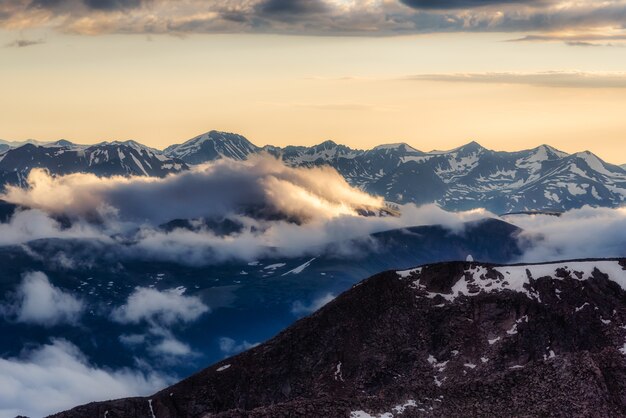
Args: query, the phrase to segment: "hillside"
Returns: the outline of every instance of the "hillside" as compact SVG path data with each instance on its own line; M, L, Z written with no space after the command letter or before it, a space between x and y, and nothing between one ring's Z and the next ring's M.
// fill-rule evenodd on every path
M122 417L251 417L304 416L362 417L431 416L623 416L626 412L626 401L623 396L626 385L625 337L626 311L626 259L569 261L548 264L505 266L467 262L453 262L428 265L409 270L383 272L359 283L317 312L291 326L270 341L237 356L218 363L150 397L90 404L54 416L60 418L93 416Z

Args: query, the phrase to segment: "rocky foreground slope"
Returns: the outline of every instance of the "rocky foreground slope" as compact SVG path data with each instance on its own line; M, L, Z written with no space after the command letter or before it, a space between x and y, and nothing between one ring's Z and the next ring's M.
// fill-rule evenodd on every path
M324 417L505 416L626 416L626 259L614 260L592 260L533 265L504 266L467 262L438 263L404 271L389 271L374 276L353 287L313 315L298 322L268 342L235 357L220 362L152 396L90 404L59 414L55 417L261 417L306 416Z

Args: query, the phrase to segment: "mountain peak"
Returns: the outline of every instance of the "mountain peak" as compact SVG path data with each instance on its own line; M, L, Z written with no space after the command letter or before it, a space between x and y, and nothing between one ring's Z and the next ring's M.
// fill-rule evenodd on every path
M326 140L319 144L312 147L312 148L321 149L331 149L337 147L338 145L337 143L331 140Z
M405 143L390 143L388 144L383 144L376 146L371 150L373 151L388 150L396 150L404 152L418 153L422 152L418 150Z
M560 158L562 158L569 155L567 153L557 149L547 144L541 144L541 145L535 148L534 150L542 152L546 152L549 156L551 154L556 156Z
M63 139L56 141L46 144L48 146L69 147L75 146L75 144L67 140Z
M238 160L246 160L250 154L258 152L259 148L242 135L214 130L202 134L197 136L181 144L173 145L164 150L164 154L170 157L180 158L187 163L192 164L198 164L224 158L228 158Z
M477 151L484 150L485 148L475 140L472 140L472 141L456 149L458 151L462 150L467 151Z

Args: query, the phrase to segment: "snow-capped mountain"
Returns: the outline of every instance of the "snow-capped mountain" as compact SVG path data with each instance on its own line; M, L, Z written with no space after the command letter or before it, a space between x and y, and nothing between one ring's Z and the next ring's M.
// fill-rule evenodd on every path
M419 204L435 202L447 209L459 210L483 207L498 213L531 210L565 210L586 205L615 207L626 202L626 172L624 168L606 163L588 151L570 155L547 145L518 152L499 152L486 149L474 141L453 150L424 152L403 143L381 145L369 150L356 150L329 140L311 147L298 146L277 147L273 146L257 147L242 136L212 131L180 145L166 149L167 155L176 156L191 164L195 164L222 158L246 159L253 154L265 152L281 159L290 166L330 165L339 171L349 183L371 193L383 196L388 201L400 203L412 202Z
M483 207L496 212L543 209L565 210L589 204L595 206L617 206L626 202L626 171L620 167L606 163L590 152L583 152L570 155L546 145L529 150L514 152L503 152L491 151L474 142L450 151L421 152L405 144L379 146L367 151L354 150L331 142L326 142L312 148L298 147L296 154L289 146L283 150L272 148L273 153L292 166L328 164L337 169L350 183L371 193L383 196L389 201L401 203L413 202L418 204L435 202L447 209L458 210Z
M239 160L245 159L251 154L259 152L259 148L253 144L244 137L240 135L229 133L214 131L209 132L195 137L181 144L173 145L164 150L164 155L168 156L172 158L177 158L189 164L198 164L223 158L229 158Z
M0 184L12 184L25 185L26 179L31 169L36 168L46 168L51 174L92 173L101 176L126 175L153 176L158 177L188 169L187 165L183 161L165 156L159 151L142 145L134 141L116 142L105 142L90 146L76 145L68 141L63 140L43 145L37 145L29 143L18 147L9 149L0 154Z
M107 143L90 146L80 146L63 141L42 145L28 144L0 152L0 184L11 183L24 184L24 177L32 167L44 167L58 174L81 171L90 172L100 175L129 174L159 176L187 169L187 164L193 165L225 158L243 160L260 153L271 154L293 167L328 165L334 167L351 185L380 196L391 202L424 204L434 202L449 210L463 210L481 207L499 213L535 210L563 211L585 205L615 207L626 203L626 168L606 163L588 151L569 155L545 144L525 151L509 152L491 151L474 141L453 150L423 152L403 143L380 145L369 150L357 150L328 140L314 146L258 147L241 135L215 131L211 131L181 144L168 147L163 153L131 141Z

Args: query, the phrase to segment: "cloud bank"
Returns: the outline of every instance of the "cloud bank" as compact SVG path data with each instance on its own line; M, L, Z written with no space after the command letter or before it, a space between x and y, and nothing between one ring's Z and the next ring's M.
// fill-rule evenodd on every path
M282 256L319 255L330 243L339 255L350 254L354 249L349 240L368 237L372 233L393 229L428 224L441 224L454 231L462 231L464 222L494 216L482 210L457 213L448 213L434 205L416 206L404 205L399 216L371 216L382 210L383 201L348 185L344 178L331 168L289 168L276 159L266 157L244 162L226 160L198 167L191 171L163 178L103 178L82 174L54 177L41 170L34 170L29 177L29 189L10 187L2 199L34 209L18 212L5 224L0 224L0 230L5 232L0 239L0 245L23 244L31 240L48 237L97 240L111 247L118 256L165 260L196 265L217 263L232 259L250 261L267 256ZM72 219L71 226L61 226L56 218Z
M46 416L87 402L131 396L143 396L157 391L171 383L171 378L150 372L146 373L129 369L105 370L91 364L77 347L63 339L55 339L50 344L44 345L31 351L25 351L20 357L0 359L0 417L12 417L20 414L35 417Z
M259 157L243 162L224 160L195 167L191 170L164 178L126 177L101 178L91 174L73 174L54 178L41 168L32 170L28 178L29 189L25 189L15 186L9 186L2 199L31 208L43 210L48 213L76 217L101 217L115 218L123 222L138 222L156 225L179 218L187 219L220 216L231 213L246 215L252 213L257 217L290 219L301 222L316 218L330 218L345 214L355 214L358 209L380 207L383 201L353 188L334 170L328 167L305 169L288 167L271 157Z

